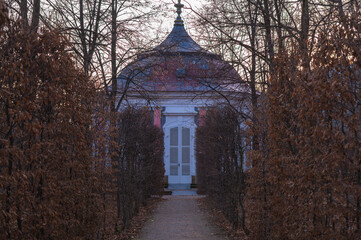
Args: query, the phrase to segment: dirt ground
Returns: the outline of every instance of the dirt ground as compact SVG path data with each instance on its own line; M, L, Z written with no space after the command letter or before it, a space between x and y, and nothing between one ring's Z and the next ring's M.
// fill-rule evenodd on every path
M221 230L212 224L208 215L204 211L199 208L197 199L201 196L165 196L166 201L161 202L155 211L153 216L146 222L137 240L222 240L227 240L227 238Z

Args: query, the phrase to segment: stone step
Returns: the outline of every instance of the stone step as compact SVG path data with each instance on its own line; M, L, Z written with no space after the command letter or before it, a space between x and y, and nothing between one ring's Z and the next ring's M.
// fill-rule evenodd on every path
M191 185L189 184L168 184L168 188L166 189L171 190L187 190L191 189Z
M172 196L197 196L197 191L195 190L172 190Z

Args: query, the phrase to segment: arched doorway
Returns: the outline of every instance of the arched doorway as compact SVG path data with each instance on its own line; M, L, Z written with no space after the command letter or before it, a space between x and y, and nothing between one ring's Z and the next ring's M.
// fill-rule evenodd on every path
M167 117L167 123L163 127L165 135L165 151L164 160L165 166L166 176L168 176L168 185L175 185L179 184L190 187L190 185L192 182L192 176L195 176L195 163L194 142L195 130L196 126L194 123L194 115L184 115L180 116L172 115Z

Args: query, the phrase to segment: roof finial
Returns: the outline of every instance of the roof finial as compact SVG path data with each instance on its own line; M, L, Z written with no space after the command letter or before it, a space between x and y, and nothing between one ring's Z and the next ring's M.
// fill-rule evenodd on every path
M182 9L184 6L185 5L181 4L181 0L178 0L178 4L173 5L177 8L177 12L178 16L175 22L175 25L183 25L183 21L181 17Z

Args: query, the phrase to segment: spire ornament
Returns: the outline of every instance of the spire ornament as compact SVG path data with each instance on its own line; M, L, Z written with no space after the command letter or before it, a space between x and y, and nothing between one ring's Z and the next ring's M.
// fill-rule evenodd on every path
M178 0L178 3L174 5L177 9L177 13L178 15L175 21L175 25L184 25L183 22L182 18L181 17L182 9L184 6L185 5L181 4L181 0Z

